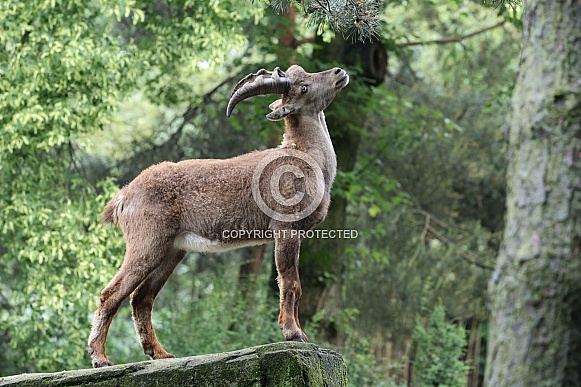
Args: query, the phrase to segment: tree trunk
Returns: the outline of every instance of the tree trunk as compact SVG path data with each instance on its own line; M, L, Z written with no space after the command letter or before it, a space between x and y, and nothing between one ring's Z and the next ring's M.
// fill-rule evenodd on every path
M512 119L510 123L507 212L506 228L495 271L488 286L491 312L486 374L486 383L490 386L581 386L581 144L581 0L528 0L525 7L524 22L524 39L519 77L512 100Z
M307 239L302 243L300 269L303 292L299 314L303 327L317 312L324 311L324 317L319 326L320 334L319 339L337 343L339 328L336 324L336 318L342 309L342 277L345 261L346 239ZM326 119L337 157L338 171L348 172L354 169L362 128L365 121L365 114L356 106L365 106L372 93L350 93L345 90L336 99L326 112ZM351 79L362 81L369 87L380 84L386 74L387 54L381 42L365 43L348 41L337 36L330 45L319 42L321 48L314 53L315 59L330 64L337 63L341 66L357 66L363 70L358 74L350 73ZM326 220L319 228L331 230L346 230L346 198L334 195Z

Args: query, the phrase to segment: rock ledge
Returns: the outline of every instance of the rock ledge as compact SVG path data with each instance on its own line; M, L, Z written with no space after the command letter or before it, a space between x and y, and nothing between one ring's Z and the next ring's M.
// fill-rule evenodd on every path
M347 386L347 377L345 364L341 355L333 351L320 348L313 344L285 342L254 347L231 352L174 359L167 359L118 365L99 369L88 369L50 373L24 374L0 378L0 386L119 386L257 386L325 386L332 387Z

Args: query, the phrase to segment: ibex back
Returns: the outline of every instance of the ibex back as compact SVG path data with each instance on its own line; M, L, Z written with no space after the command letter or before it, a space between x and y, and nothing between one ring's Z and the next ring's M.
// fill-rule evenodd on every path
M175 268L187 252L216 252L274 241L276 266L280 291L280 311L278 321L286 340L307 342L298 320L298 303L302 292L298 268L301 230L309 230L325 219L330 201L330 191L336 172L336 159L323 112L340 90L348 84L349 78L344 70L336 68L317 73L307 73L299 66L293 65L285 73L277 68L271 72L263 69L242 79L235 87L227 107L228 117L239 102L255 95L276 94L283 96L270 105L272 112L265 116L270 120L285 120L285 138L278 148L255 152L224 160L188 160L176 163L165 162L146 169L107 203L102 215L103 222L120 225L126 242L126 254L120 269L101 293L99 306L95 313L88 345L93 367L112 366L105 353L105 344L110 323L123 301L129 296L136 330L145 354L154 359L174 357L162 348L156 336L151 319L154 300Z

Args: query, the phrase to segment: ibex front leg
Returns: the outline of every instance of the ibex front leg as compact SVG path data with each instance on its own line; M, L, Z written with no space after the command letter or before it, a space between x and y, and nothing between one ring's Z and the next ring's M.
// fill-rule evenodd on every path
M278 321L286 341L309 342L301 328L298 319L298 305L302 292L299 275L299 264L300 238L290 236L290 230L286 230L286 236L283 232L280 238L275 239L275 259L278 276L278 282L280 293L280 311Z

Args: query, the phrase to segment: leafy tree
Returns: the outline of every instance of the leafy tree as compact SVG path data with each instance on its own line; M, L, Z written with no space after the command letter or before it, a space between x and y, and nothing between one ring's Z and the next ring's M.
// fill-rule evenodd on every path
M370 90L374 86L381 84L385 75L386 52L382 43L378 41L371 43L352 42L336 36L330 44L319 42L320 48L314 51L313 56L324 63L332 63L336 61L342 66L349 66L351 75L350 90L338 96L334 102L326 111L326 118L337 158L337 166L339 177L353 172L357 158L357 153L363 130L361 126L370 110L369 106L374 95ZM343 307L343 275L346 265L346 247L349 242L345 239L305 240L302 245L301 272L303 290L301 316L307 322L317 313L321 314L322 319L319 323L320 337L332 342L341 341L339 322ZM327 217L322 227L332 230L348 229L347 199L335 189ZM351 106L361 106L355 115L352 110Z
M372 112L365 123L356 166L353 173L342 177L346 184L336 186L350 200L348 226L361 231L357 243L348 245L345 294L345 307L360 311L350 325L358 332L365 332L376 355L396 367L410 344L416 315L439 299L451 314L463 320L485 321L488 317L486 309L486 287L494 262L503 225L505 157L502 118L508 104L518 51L517 32L511 24L506 23L485 34L457 43L420 45L411 52L406 49L396 57L390 53L390 76L385 85L374 90L374 103L367 106ZM406 7L390 9L390 13L405 23L395 28L408 37L414 32L423 37L462 36L476 29L474 19L485 26L499 23L495 16L478 5L450 7L444 2L426 4L415 9L421 16L416 16Z
M466 333L463 328L446 321L445 310L442 305L437 305L431 313L427 330L418 319L414 333L414 339L417 344L414 360L414 385L421 386L433 386L460 387L465 385L466 377L469 368L461 359L464 355L466 344Z
M44 1L33 3L6 0L0 7L0 104L0 127L2 131L0 147L0 220L0 240L3 256L0 264L1 292L8 305L0 311L0 320L13 348L17 348L21 355L14 359L16 370L51 370L84 366L86 334L91 312L96 306L97 293L113 274L123 255L119 238L97 223L100 210L115 187L109 182L89 185L78 155L80 136L97 131L109 123L124 96L142 81L147 85L148 96L171 101L180 90L179 72L193 64L223 58L234 41L239 47L244 41L238 23L240 19L259 14L261 8L245 2L220 4L201 1L161 2L131 1L112 3L105 1L70 0L66 2Z
M118 244L109 232L97 224L99 210L106 197L97 195L97 187L86 186L78 169L74 142L78 135L99 129L108 119L108 112L114 109L123 90L131 85L137 75L129 57L121 52L119 41L111 35L111 24L94 22L99 14L126 12L125 8L107 8L105 4L76 1L64 6L49 2L37 3L33 6L20 2L3 2L1 10L1 45L7 49L0 52L0 72L0 126L2 130L0 153L2 191L0 195L1 243L5 250L0 268L9 307L1 311L0 319L11 340L10 345L23 353L16 363L19 368L45 370L80 365L83 353L78 350L88 318L88 306L93 286L106 280L112 268L118 264ZM111 184L102 184L100 189L106 196L112 188Z

